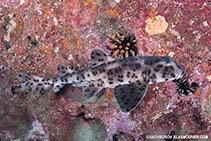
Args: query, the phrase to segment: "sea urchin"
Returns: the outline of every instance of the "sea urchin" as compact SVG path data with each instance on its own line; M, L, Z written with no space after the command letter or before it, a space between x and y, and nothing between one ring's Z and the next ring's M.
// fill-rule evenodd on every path
M172 81L177 85L176 87L177 93L181 96L185 96L192 95L194 94L196 90L199 86L196 82L192 82L191 85L190 85L188 81L188 77L184 75L183 77L177 80Z
M137 41L134 34L133 33L129 33L125 31L119 31L121 32L117 32L113 35L109 37L109 44L110 45L106 46L108 50L111 50L111 56L117 59L126 58L132 56L137 56L138 52L138 50L136 46Z

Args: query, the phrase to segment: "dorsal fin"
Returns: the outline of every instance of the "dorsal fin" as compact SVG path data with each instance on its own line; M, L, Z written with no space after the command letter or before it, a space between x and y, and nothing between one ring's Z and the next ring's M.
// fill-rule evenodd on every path
M94 66L95 66L105 63L112 61L116 60L115 59L109 56L101 50L99 49L93 49L90 56L91 58L91 65Z
M62 64L58 64L57 67L58 74L60 77L66 75L66 74L74 72L73 66L66 66Z

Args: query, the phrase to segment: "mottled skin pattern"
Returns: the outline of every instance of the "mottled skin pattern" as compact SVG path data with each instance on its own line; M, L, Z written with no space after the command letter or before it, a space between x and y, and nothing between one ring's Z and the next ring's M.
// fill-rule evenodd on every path
M81 83L90 82L94 83L95 86L104 88L106 87L113 88L118 85L128 84L134 82L138 81L137 80L145 82L151 84L151 83L169 81L180 78L184 71L184 69L178 65L172 60L168 57L150 56L143 56L145 57L139 56L141 57L132 57L128 58L101 64L95 67L91 67L87 69L81 70L77 72L74 72L70 74L69 73L57 79L56 82L59 83L65 84L70 83L81 85Z
M118 60L115 60L106 55L105 53L98 49L94 49L91 54L91 67L81 70L77 71L71 70L73 69L60 64L57 68L59 73L60 77L53 79L45 79L35 76L22 73L19 74L19 78L22 82L22 88L25 89L29 87L38 93L41 93L51 85L53 85L54 92L58 92L65 84L72 84L73 86L80 87L85 98L88 99L95 95L105 88L114 88L115 96L120 107L122 111L127 112L133 109L143 98L147 90L147 85L152 83L170 81L178 79L182 77L184 73L184 69L170 58L169 57L153 56L143 56L131 57ZM134 98L127 97L131 94Z

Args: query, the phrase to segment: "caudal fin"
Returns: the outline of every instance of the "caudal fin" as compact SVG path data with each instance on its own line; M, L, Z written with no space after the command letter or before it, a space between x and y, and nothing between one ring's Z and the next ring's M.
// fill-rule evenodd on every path
M34 75L24 73L20 72L22 73L18 73L18 77L21 82L21 88L22 90L26 90L30 89L34 92L38 94L44 94L45 90L47 90L53 83L53 79L48 79L39 77Z

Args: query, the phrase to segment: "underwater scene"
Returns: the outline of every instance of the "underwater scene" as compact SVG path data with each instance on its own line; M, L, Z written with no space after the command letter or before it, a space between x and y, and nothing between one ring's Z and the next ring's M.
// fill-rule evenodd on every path
M0 141L211 141L211 1L207 0L110 0L0 0Z

